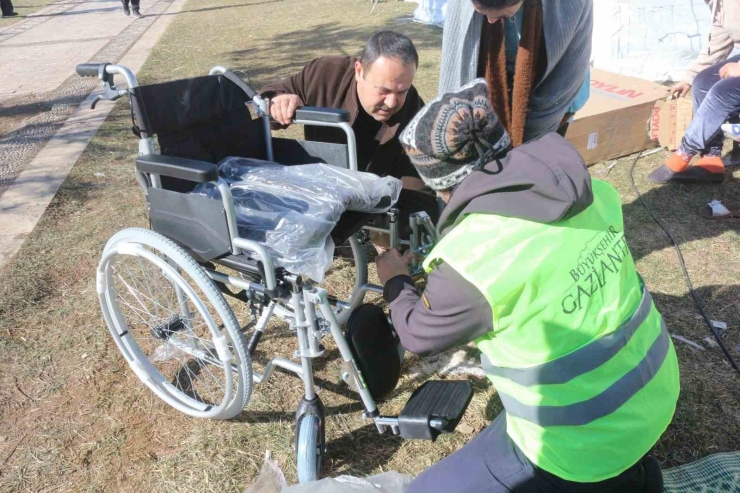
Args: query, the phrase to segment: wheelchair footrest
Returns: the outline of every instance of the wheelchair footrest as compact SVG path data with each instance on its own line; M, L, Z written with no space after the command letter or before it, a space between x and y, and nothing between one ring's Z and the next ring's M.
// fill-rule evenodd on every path
M414 392L404 407L398 419L400 435L405 438L435 440L440 433L452 433L464 414L473 396L472 385L467 381L428 381L416 390Z

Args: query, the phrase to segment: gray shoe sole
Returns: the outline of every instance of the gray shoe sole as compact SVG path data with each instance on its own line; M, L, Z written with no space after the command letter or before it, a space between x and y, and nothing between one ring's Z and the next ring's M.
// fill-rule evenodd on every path
M670 182L674 177L677 174L663 164L662 166L656 169L648 176L648 180L653 183L664 184Z

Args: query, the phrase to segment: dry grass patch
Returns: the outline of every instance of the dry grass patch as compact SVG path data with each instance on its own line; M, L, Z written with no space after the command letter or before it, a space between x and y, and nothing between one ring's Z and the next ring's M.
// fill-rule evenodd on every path
M132 173L137 141L131 134L127 104L118 104L62 187L55 200L18 254L0 274L0 491L242 491L258 473L265 450L271 450L290 480L295 480L292 417L303 386L292 376L278 372L269 383L258 386L248 407L237 419L227 422L193 420L167 407L145 388L123 362L102 321L95 291L95 269L105 241L119 229L147 225L144 200ZM139 75L144 83L204 74L216 63L247 71L256 87L294 72L310 59L325 53L358 53L365 40L380 27L400 30L412 36L420 48L421 62L417 86L427 100L435 93L441 36L438 29L397 21L411 13L414 4L392 1L380 3L372 16L369 2L358 0L317 0L309 4L299 0L191 0L169 29ZM327 433L328 447L323 473L365 475L392 469L414 475L463 445L501 410L500 402L486 381L474 381L475 397L463 421L473 433L444 436L433 445L378 435L373 424L360 418L361 405L341 381L336 347L326 340L327 358L316 361L317 384L328 411ZM703 221L695 210L713 198L740 201L735 180L720 186L651 186L644 177L663 157L660 153L640 161L635 175L646 200L681 242L689 271L711 317L728 323L727 344L733 351L740 343L738 223ZM669 467L713 453L735 449L740 441L740 383L716 348L699 351L677 343L683 388L676 418L654 452ZM695 313L674 254L661 232L636 200L629 181L629 159L624 159L608 173L598 173L605 165L596 165L592 172L616 185L623 197L628 240L640 269L672 331L699 343L708 333ZM256 369L277 353L288 357L295 348L295 337L284 324L273 322L255 356ZM418 382L407 374L390 400L381 406L384 413L398 412ZM335 270L329 279L339 292L349 287L348 265ZM244 310L236 311L242 323L246 323ZM419 361L410 357L407 368Z

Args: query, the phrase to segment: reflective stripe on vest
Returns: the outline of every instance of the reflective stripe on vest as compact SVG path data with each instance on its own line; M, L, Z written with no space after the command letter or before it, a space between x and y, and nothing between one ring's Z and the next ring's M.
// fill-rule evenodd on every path
M594 203L576 216L548 225L516 218L476 213L463 217L451 232L444 236L424 262L429 271L443 261L479 290L491 307L493 329L476 340L477 346L490 362L484 368L502 400L507 414L507 433L532 464L563 479L580 483L593 483L615 477L631 467L653 447L672 419L679 393L678 361L660 314L638 276L624 236L621 197L611 185L598 180L592 180Z
M566 406L535 406L523 404L513 397L507 394L499 392L500 397L508 413L541 426L580 426L585 425L610 414L618 409L651 381L663 364L670 346L670 338L663 321L659 336L652 345L643 359L637 366L597 396L585 401Z
M648 290L644 288L640 304L632 316L616 330L567 355L544 364L528 368L508 368L493 365L484 354L480 355L484 371L488 375L506 378L522 386L529 386L549 384L561 384L566 383L579 376L598 368L609 360L628 344L634 334L648 316L652 308L652 298Z

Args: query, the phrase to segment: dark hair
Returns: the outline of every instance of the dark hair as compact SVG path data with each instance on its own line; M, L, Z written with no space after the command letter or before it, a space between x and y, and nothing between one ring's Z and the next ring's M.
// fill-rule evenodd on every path
M522 0L472 0L473 3L484 8L493 8L500 9L514 6L522 2Z
M410 38L402 34L391 31L380 31L373 35L366 43L360 56L360 62L367 71L373 63L380 57L393 58L400 60L405 65L413 65L417 68L419 58L415 47Z

